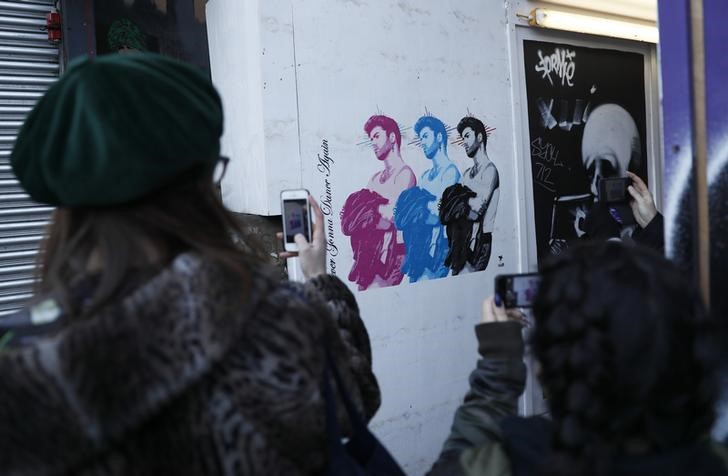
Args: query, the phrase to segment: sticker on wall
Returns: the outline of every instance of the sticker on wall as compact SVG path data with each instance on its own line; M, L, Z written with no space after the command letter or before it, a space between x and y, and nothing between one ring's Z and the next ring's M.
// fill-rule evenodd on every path
M536 241L539 260L551 253L558 253L576 240L584 238L620 238L632 234L636 225L627 201L599 201L599 185L604 178L625 178L629 170L646 180L646 122L644 56L638 53L580 47L570 45L526 40L523 44L527 95Z
M395 119L381 114L372 115L363 125L367 145L372 155L381 165L379 170L367 180L366 186L349 194L340 213L341 232L349 238L354 260L347 278L361 291L486 270L490 260L495 220L499 196L499 172L487 153L487 137L494 130L475 117L469 115L461 119L456 127L450 128L437 116L427 113L416 120L411 129L413 136L405 145L411 153L422 153L429 166L418 176L402 155L404 128ZM449 155L448 146L455 133L458 137L451 143L461 147L472 165L462 173Z

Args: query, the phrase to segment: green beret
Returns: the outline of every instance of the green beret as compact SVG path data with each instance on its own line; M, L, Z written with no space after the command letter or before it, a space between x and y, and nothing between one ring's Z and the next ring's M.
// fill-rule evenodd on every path
M75 61L40 100L29 115L19 134L11 156L11 164L14 172L26 192L36 201L56 206L89 207L107 206L125 203L141 197L171 182L183 173L202 174L211 171L218 159L223 123L222 105L218 94L208 78L193 67L167 57L150 53L130 53L109 55Z

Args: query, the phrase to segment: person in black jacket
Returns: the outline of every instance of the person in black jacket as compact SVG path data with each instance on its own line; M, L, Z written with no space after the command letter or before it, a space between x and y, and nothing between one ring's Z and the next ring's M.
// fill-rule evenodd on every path
M470 390L455 415L451 432L430 475L539 476L726 475L727 450L709 439L717 388L716 369L720 350L715 319L708 315L697 290L672 263L656 252L627 243L611 242L582 243L559 255L542 270L542 281L535 302L531 344L539 369L538 376L547 397L551 417L516 418L517 400L525 385L524 347L520 328L498 304L498 298L484 302L484 322L476 327L481 359L470 377Z
M584 223L585 234L583 239L590 240L599 240L620 239L627 220L632 223L636 223L630 239L636 242L660 252L664 252L664 223L663 216L658 212L651 193L642 179L634 173L626 172L633 183L626 189L632 198L629 202L629 209L632 213L632 217L621 217L625 212L625 206L614 207L607 203L596 202L591 209Z

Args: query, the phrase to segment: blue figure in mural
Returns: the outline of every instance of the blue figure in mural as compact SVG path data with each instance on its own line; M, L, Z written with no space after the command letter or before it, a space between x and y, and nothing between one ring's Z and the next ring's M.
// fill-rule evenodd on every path
M422 187L413 187L403 191L397 202L394 215L396 227L402 232L406 250L405 258L402 268L402 273L408 276L410 282L416 282L424 277L432 277L435 271L442 270L437 266L431 250L433 231L439 224L428 208L428 204L437 198ZM436 276L443 277L447 273ZM444 253L447 254L447 247Z
M422 174L420 182L421 186L438 198L435 202L433 213L437 216L437 202L446 188L459 182L461 175L454 163L450 160L447 151L448 134L444 123L434 116L423 116L415 123L414 130L417 135L426 158L432 162L432 167Z
M423 278L432 279L445 277L450 270L444 264L449 248L445 230L439 219L439 203L444 190L460 180L460 172L447 155L447 145L448 137L447 130L443 122L432 116L423 116L416 123L414 128L426 158L432 162L432 167L424 172L419 181L420 186L406 190L399 197L395 211L395 223L398 229L402 230L407 253L402 270L409 278L411 283Z

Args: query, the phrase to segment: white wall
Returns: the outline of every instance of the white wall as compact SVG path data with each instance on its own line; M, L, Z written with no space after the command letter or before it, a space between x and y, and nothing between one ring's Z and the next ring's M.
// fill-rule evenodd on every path
M531 175L521 144L524 139L519 73L515 12L526 13L531 2L494 0L425 1L421 0L209 0L208 21L213 79L223 94L227 117L223 151L232 157L232 166L223 185L226 204L236 211L267 214L279 213L278 193L281 189L303 185L326 204L331 243L330 266L354 290L372 341L375 371L382 389L382 405L371 426L409 474L424 474L437 456L448 433L454 411L467 389L467 378L477 358L473 326L478 322L481 299L492 293L495 274L526 271L529 246L527 232ZM366 143L363 125L371 115L379 113L393 117L404 130L402 156L418 175L429 166L420 149L408 143L414 138L413 123L428 111L453 128L464 115L473 114L495 130L489 138L487 151L500 173L500 195L491 261L485 272L415 283L359 292L346 278L353 262L349 238L342 235L339 214L347 195L362 188L381 166ZM449 155L463 172L470 163L462 148L450 144ZM331 162L328 174L318 167L325 139Z
M231 162L222 183L223 200L232 211L263 215L280 214L279 192L284 189L301 187L301 172L299 156L297 105L291 8L288 0L213 0L207 4L208 40L213 81L221 92L226 117L224 134L222 140L222 154L231 157Z
M514 271L518 266L514 149L512 144L509 67L503 3L472 0L445 2L400 1L396 2L328 1L311 10L309 0L293 1L296 48L303 173L303 183L318 197L325 198L325 176L316 169L324 138L334 161L329 179L332 189L334 237L338 251L337 272L346 281L353 255L347 238L340 233L339 212L348 194L365 187L369 178L381 168L370 147L355 145L368 139L362 128L368 117L379 112L397 120L401 127L408 128L402 141L402 156L418 177L430 164L418 147L405 145L415 137L411 127L427 110L453 128L468 111L496 129L489 139L488 153L500 171L501 193L494 237L494 249L488 269L481 273L364 291L356 295L373 344L374 367L382 389L383 404L371 426L410 474L423 474L438 454L452 422L453 412L467 390L467 378L477 358L473 326L477 322L481 299L492 292L493 278L497 272ZM471 163L460 146L449 145L449 154L463 172ZM504 256L500 269L498 256Z
M338 274L346 283L353 256L348 238L340 232L339 212L347 195L364 187L380 166L369 147L356 145L367 139L362 127L369 116L380 112L393 118L406 129L402 149L403 159L419 174L429 166L420 149L406 144L414 138L413 125L427 110L453 128L464 115L473 114L495 129L488 142L488 153L500 172L500 196L491 261L485 272L441 279L357 292L357 298L372 341L375 371L381 386L383 403L371 426L409 474L422 474L434 461L449 430L453 413L467 389L467 378L477 358L473 326L478 322L481 300L491 293L495 274L519 271L519 189L513 135L508 36L503 2L472 0L428 2L405 0L394 2L356 0L316 2L309 0L212 0L207 4L213 78L223 94L227 117L224 147L233 164L224 186L226 202L233 210L257 213L276 213L278 191L299 181L316 196L325 198L328 178L331 195L333 241L338 251L334 259ZM334 163L327 178L317 168L324 138ZM471 163L461 147L449 145L449 155L463 172Z

